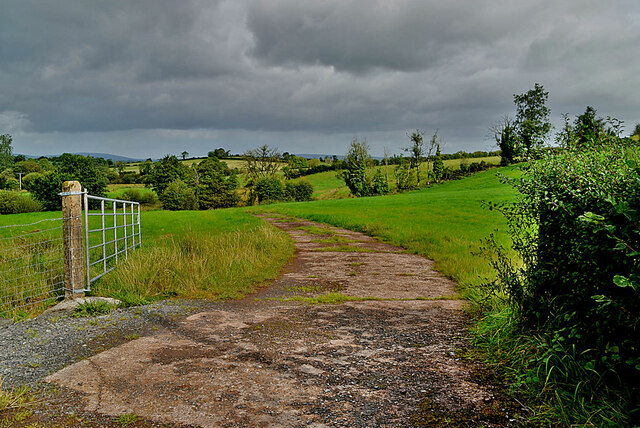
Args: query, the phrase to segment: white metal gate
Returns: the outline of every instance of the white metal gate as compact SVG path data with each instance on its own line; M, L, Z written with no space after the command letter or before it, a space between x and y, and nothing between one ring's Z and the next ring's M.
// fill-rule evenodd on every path
M85 253L86 261L86 291L90 291L92 283L114 269L117 263L123 259L127 259L130 252L141 246L141 225L140 204L136 202L92 196L85 190L83 191L84 197ZM89 201L99 201L99 212L89 210Z

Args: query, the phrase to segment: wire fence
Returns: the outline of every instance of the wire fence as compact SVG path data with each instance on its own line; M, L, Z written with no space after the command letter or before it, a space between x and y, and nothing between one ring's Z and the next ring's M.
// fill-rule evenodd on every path
M64 293L64 260L63 237L63 217L50 219L44 219L31 223L14 225L0 226L0 316L15 315L28 312L36 307L46 307L51 301L59 299Z
M89 291L92 283L114 269L118 262L128 259L129 253L141 246L140 203L92 196L84 193L84 205L88 206L90 200L99 201L100 209L93 212L85 211L85 233L86 249L85 253L86 259L86 281L87 291Z
M60 193L63 198L76 198L73 203L68 199L63 199L63 207L74 205L77 211L63 211L67 216L41 220L30 223L0 226L0 317L24 318L42 311L54 301L69 296L90 291L92 283L114 269L118 262L128 259L130 253L141 246L140 204L135 202L104 198L88 195L86 189ZM98 210L87 210L89 206L99 206Z

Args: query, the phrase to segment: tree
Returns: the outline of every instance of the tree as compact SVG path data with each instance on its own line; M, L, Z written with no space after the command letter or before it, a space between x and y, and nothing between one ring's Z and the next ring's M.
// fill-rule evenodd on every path
M264 145L258 148L246 151L243 155L243 159L246 164L247 171L251 179L255 181L261 178L269 177L275 174L281 166L281 157L277 148Z
M209 151L208 153L208 157L214 157L220 159L231 156L230 155L230 151L228 150L224 150L224 148L218 148L213 151Z
M367 169L371 162L371 158L369 154L369 147L366 141L359 141L356 137L351 143L345 161L345 170L340 174L340 178L344 180L346 185L354 196L366 196L370 193L366 175Z
M515 157L520 154L520 148L518 141L515 125L512 119L506 114L499 122L491 126L489 129L493 136L501 151L501 165L508 165L514 162Z
M191 175L190 169L185 165L179 161L177 157L173 155L167 155L154 164L147 176L145 182L148 186L152 187L156 194L161 195L169 184L174 181L179 179L183 181L190 181Z
M574 131L575 143L582 147L589 145L592 145L604 135L605 131L605 124L604 119L596 117L596 111L592 106L587 106L585 112L581 115L577 116L574 125Z
M117 161L114 165L119 174L123 174L126 168L126 164L122 161Z
M637 123L632 133L631 133L630 137L640 137L640 123Z
M430 140L429 145L427 151L427 184L429 184L430 169L429 167L430 161L433 151L437 148L439 148L438 137L438 130L436 129ZM417 183L419 188L419 173L417 177L418 182Z
M186 160L186 156L187 158L189 154L187 151L183 151L181 154L183 160Z
M192 210L197 209L197 202L194 190L181 180L177 178L176 180L168 184L160 197L164 209L175 211L176 210Z
M551 124L549 120L550 111L546 104L548 97L548 92L545 91L542 85L535 83L534 88L520 95L514 93L514 102L516 105L516 115L514 123L516 128L520 146L524 155L529 158L537 156L537 153L544 143L547 136L551 129Z
M139 164L139 171L140 175L148 175L151 171L153 167L153 162L150 160L145 160Z
M438 182L442 179L444 172L444 165L443 161L441 157L440 144L438 143L436 147L436 152L435 156L433 160L433 173L435 181Z
M420 186L420 165L422 161L424 154L424 144L423 140L424 132L418 129L409 135L407 132L407 134L411 142L411 146L403 149L405 151L409 153L410 161L409 169L416 168L417 185Z
M238 205L239 197L236 191L238 185L237 176L235 170L229 169L227 165L216 158L207 158L201 162L195 167L198 179L198 183L196 187L196 196L198 203L200 209L224 208Z
M0 172L12 166L14 161L12 153L12 136L8 134L4 134L0 136Z

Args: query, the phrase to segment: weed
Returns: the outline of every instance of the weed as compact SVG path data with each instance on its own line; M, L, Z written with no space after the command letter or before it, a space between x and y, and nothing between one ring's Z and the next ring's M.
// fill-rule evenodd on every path
M357 272L351 272L347 275L352 276L356 276L358 275Z
M139 334L135 333L133 334L124 336L124 339L128 341L130 341L138 339L140 336Z
M119 415L116 420L121 426L123 428L125 428L133 424L139 420L139 416L133 413L127 413L125 414Z
M318 235L333 235L334 232L327 228L320 227L316 226L301 226L293 229L294 230L301 230L305 231L309 234Z
M331 292L315 297L308 297L296 296L291 298L281 299L283 301L301 301L306 302L310 304L338 304L346 302L357 301L383 300L383 299L372 297L358 297L348 296L343 294L339 292Z
M27 419L33 415L33 411L26 409L14 413L13 417L16 422L23 422Z
M73 311L70 315L70 317L93 317L101 315L105 315L110 313L116 308L111 304L106 301L102 300L96 300L94 301L86 301L82 303L75 307Z
M364 263L358 262L353 262L355 263L351 263L350 266L355 267L361 266Z
M33 402L34 398L31 393L30 389L26 386L19 387L11 391L6 390L2 388L2 379L0 376L0 413L10 409L17 409L29 404L29 403Z
M346 245L341 246L323 247L311 250L318 252L345 252L366 253L374 253L378 251L363 247L350 246Z
M317 243L355 243L359 242L359 241L346 238L336 235L326 239L315 239L310 242Z

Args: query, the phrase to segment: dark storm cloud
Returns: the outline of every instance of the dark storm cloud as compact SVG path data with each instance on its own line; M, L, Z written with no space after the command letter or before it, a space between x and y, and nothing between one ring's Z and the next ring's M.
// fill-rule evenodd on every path
M225 133L225 138L278 140L290 151L296 143L317 146L324 135L328 144L337 144L336 136L372 134L388 140L370 141L373 147L387 143L393 134L402 142L405 130L419 127L431 132L436 129L458 149L482 145L488 124L513 110L512 97L540 82L550 91L550 105L556 118L562 113L580 114L589 103L602 113L631 121L640 120L637 47L640 43L638 6L633 2L581 0L512 2L502 0L402 1L198 0L161 0L90 2L84 0L49 2L7 0L0 5L0 126L23 133L34 141L50 141L80 132L89 141L108 141L108 133L127 133L127 140L153 138L168 146L172 138L152 130L175 130L190 142L189 130L198 130L192 141L219 138L206 130L238 130L245 133Z

